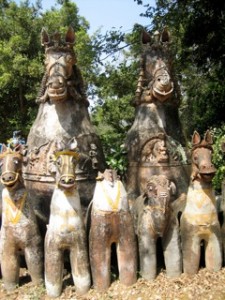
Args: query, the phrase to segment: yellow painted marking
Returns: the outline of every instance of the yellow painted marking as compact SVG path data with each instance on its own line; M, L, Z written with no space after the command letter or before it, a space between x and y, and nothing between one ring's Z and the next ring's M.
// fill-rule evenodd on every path
M121 195L121 188L120 181L117 181L117 194L115 198L116 199L112 199L108 194L108 193L105 188L103 182L101 182L101 186L104 193L106 199L108 203L113 210L114 211L118 211L118 208Z
M7 197L3 198L5 199L3 200L7 202L6 213L6 217L10 223L16 224L19 222L22 212L25 202L27 196L27 192L25 192L20 199L15 202L11 198Z

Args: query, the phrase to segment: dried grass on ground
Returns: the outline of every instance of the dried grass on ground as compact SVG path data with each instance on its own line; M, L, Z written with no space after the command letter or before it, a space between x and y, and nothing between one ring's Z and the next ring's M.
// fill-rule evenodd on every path
M137 283L130 287L125 287L116 280L112 283L111 287L104 293L99 293L92 289L84 296L77 296L75 290L75 289L71 283L71 278L70 274L66 275L64 279L64 286L62 295L56 299L65 300L69 299L80 300L109 300L113 299L120 300L191 300L225 300L225 267L218 272L210 272L203 268L194 276L189 276L182 274L179 278L173 279L168 279L164 271L161 271L160 273L154 281L149 282L140 278ZM24 283L28 278L26 273L24 273L21 279L21 286L12 293L6 293L4 290L1 281L0 295L0 299L9 300L51 300L46 294L43 286L35 287L30 283ZM20 272L26 272L24 270Z

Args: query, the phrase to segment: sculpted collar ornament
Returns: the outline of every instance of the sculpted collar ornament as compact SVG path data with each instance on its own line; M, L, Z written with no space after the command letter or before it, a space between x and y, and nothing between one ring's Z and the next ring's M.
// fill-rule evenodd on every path
M116 185L117 194L115 198L116 199L112 199L107 190L105 189L104 184L105 183L101 182L101 186L104 193L106 199L108 203L113 210L114 211L118 211L119 202L121 197L121 186L120 181L117 181L117 187Z
M9 197L5 197L4 200L7 204L6 209L6 216L7 220L13 224L17 224L19 222L22 212L27 196L27 192L25 191L22 196L18 199L13 199Z

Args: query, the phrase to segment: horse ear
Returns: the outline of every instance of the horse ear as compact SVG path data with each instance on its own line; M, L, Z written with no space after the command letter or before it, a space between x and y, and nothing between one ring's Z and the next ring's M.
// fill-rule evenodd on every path
M98 171L98 174L96 180L98 181L102 181L104 178L104 174L102 172Z
M194 131L192 138L192 145L194 146L200 144L201 140L201 138L198 132L196 131Z
M46 28L42 28L41 35L41 44L42 46L46 46L50 43L50 39L48 34L46 30L44 29Z
M223 141L221 145L221 149L224 153L225 151L225 142Z
M212 145L213 143L213 138L211 133L210 130L207 130L204 136L204 139L207 144Z
M68 29L67 33L66 34L65 40L67 45L71 46L74 45L75 41L75 34L73 29L71 25Z
M170 34L167 27L164 27L164 28L161 34L161 42L163 43L171 41L170 40Z
M149 33L147 33L144 29L142 32L142 43L145 44L149 43L153 40L152 39Z
M61 151L65 148L65 144L61 141L56 141L55 143L55 147L56 151Z
M1 153L3 153L7 151L8 147L4 144L2 144Z
M172 195L174 196L175 195L177 190L176 187L175 183L172 181L171 180L169 187Z
M70 150L75 151L76 150L78 145L77 141L75 137L73 137L69 142L69 146Z

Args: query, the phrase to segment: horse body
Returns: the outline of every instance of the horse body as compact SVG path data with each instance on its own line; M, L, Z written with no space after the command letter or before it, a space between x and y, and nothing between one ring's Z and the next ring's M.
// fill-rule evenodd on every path
M4 187L2 194L2 217L1 240L1 265L3 280L6 290L13 290L19 282L19 276L20 262L19 258L21 250L23 250L29 273L34 283L38 284L43 281L43 250L42 239L38 227L36 218L31 200L23 183L21 171L23 158L21 153L8 149L1 154L2 164L2 172L1 181Z
M162 243L167 275L170 277L178 277L181 273L182 267L181 250L178 223L172 207L172 198L175 194L176 190L174 183L169 181L165 175L154 175L149 178L146 187L146 192L137 198L133 207L135 223L135 227L138 238L139 249L140 269L141 276L149 281L156 277L157 267L157 253L156 244L159 237L162 239Z
M178 198L186 192L188 185L190 168L188 158L185 147L185 140L183 135L178 113L180 93L173 69L171 52L169 50L170 39L159 39L160 35L156 35L152 37L147 33L143 31L142 38L142 45L143 51L141 61L141 68L134 103L136 107L134 121L127 134L126 145L128 153L128 162L127 190L129 200L133 201L144 192L147 180L153 175L163 174L176 183ZM161 159L159 159L159 153L160 149L156 150L156 144L162 144L164 149L161 153Z
M54 179L49 171L48 166L49 158L54 151L55 141L60 140L66 143L75 136L77 141L80 153L84 153L87 157L86 161L77 166L77 175L78 187L83 205L88 205L92 197L94 188L97 171L105 168L104 157L99 138L96 134L90 121L87 107L89 103L85 96L84 85L81 73L76 64L76 59L73 47L75 40L75 35L73 29L69 28L65 37L65 41L62 41L60 35L56 33L50 38L45 30L42 31L42 43L45 47L45 62L46 70L42 82L41 88L37 98L39 105L39 109L38 114L31 128L27 139L28 155L28 163L23 173L26 185L29 191L35 197L38 209L47 217L49 213L49 203L54 187ZM93 144L96 148L94 157L88 154L92 152Z
M62 286L63 267L64 263L63 259L64 251L69 249L70 253L70 260L73 278L77 293L84 294L90 287L90 278L86 239L81 206L80 199L75 180L75 170L78 159L78 154L70 150L60 151L55 153L55 158L54 167L50 170L56 175L56 186L52 196L50 210L50 217L45 240L45 283L48 296L57 297L61 294Z
M212 179L216 170L212 163L212 138L210 132L207 131L203 140L202 140L197 132L194 133L192 139L192 170L191 179L187 194L186 205L181 217L181 232L183 256L183 260L184 272L190 274L194 274L198 271L200 259L200 244L203 239L205 246L205 258L206 266L208 269L216 271L220 269L222 264L221 235L216 206L216 201L212 185Z
M116 174L111 170L106 169L100 181L97 181L93 199L91 215L91 221L89 239L89 248L91 268L94 287L99 290L106 290L110 285L111 246L115 243L117 251L117 257L119 269L119 277L122 284L129 285L134 284L137 279L137 263L136 242L132 219L128 204L126 191L121 181L116 178Z

